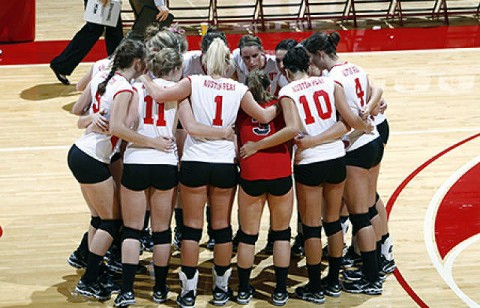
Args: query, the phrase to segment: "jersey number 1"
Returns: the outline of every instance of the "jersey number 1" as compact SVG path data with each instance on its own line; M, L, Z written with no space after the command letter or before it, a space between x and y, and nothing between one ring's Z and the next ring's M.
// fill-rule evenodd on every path
M223 122L222 117L221 119L222 113L222 109L223 97L221 96L215 96L214 101L216 106L215 113L215 117L213 120L212 124L216 126L222 126Z

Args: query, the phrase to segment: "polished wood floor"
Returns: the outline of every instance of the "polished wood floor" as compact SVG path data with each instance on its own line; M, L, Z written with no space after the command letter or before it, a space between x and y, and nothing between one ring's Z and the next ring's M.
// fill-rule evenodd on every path
M466 138L479 133L480 105L480 49L450 49L444 50L342 54L342 58L365 67L377 84L383 86L389 106L387 112L391 130L391 137L383 162L378 191L385 202L398 191L390 216L390 231L394 239L394 253L401 275L390 275L384 285L384 295L376 297L343 293L338 299L327 298L325 307L413 307L417 304L407 292L408 285L427 307L453 307L476 306L480 304L478 257L480 253L478 235L452 262L452 279L446 279L445 264L437 261L438 252L431 250L435 208L442 196L442 189L456 174L479 160L480 142L475 138L450 150L423 167L402 190L397 190L403 181L434 156ZM113 306L113 300L102 303L87 300L72 293L81 274L66 263L66 259L76 247L89 222L89 215L77 184L66 165L67 148L83 133L76 126L76 117L68 113L79 94L73 87L60 85L46 64L45 65L0 66L0 223L3 233L0 238L0 307L84 307ZM81 19L82 1L37 0L37 40L70 39L83 23ZM256 265L252 275L259 293L249 306L254 307L267 307L274 280L272 257L262 253L266 237L264 229L258 243ZM197 301L199 307L209 306L211 282L210 271L212 253L202 248L201 263L200 295ZM152 278L148 275L139 275L136 285L137 307L155 307L150 297ZM305 259L294 259L290 267L289 291L304 283L306 274ZM172 307L179 288L177 271L180 260L178 252L173 255L172 266L168 280L171 290L167 305ZM90 64L80 64L70 79L75 82L86 72ZM288 302L289 307L315 306L292 298ZM146 263L152 258L149 252L142 256ZM268 213L265 214L263 226L268 227ZM58 19L68 16L68 23ZM296 219L295 215L292 219L293 230Z

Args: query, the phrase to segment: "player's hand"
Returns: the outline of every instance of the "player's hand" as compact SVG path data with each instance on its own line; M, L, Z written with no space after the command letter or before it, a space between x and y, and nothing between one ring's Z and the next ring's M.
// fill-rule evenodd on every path
M379 106L379 112L383 114L384 114L384 113L388 106L385 100L382 97L382 99Z
M167 18L169 13L169 9L165 6L158 6L159 12L156 16L156 20L159 22L163 21Z
M109 131L109 122L105 115L105 110L99 112L94 114L92 124L97 127L100 131L107 132Z
M294 139L294 143L296 144L299 149L306 149L311 147L314 145L313 140L314 139L310 136L302 134L298 134Z
M154 138L153 142L153 146L154 148L164 152L170 152L174 149L175 145L175 140L172 138L170 138L161 136L159 137Z
M249 141L243 145L240 149L240 154L241 158L245 159L253 155L258 151L256 142L253 142Z
M225 131L224 135L224 139L229 140L234 140L235 138L235 134L234 125L232 124L230 125L224 129Z

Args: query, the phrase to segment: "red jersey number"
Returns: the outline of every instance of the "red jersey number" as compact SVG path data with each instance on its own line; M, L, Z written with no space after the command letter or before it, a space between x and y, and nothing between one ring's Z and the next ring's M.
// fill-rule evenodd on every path
M222 113L223 96L216 96L214 99L215 104L216 106L215 113L215 117L213 120L213 125L218 126L222 126L223 122L222 117L221 119Z
M364 97L365 93L360 82L359 78L356 78L355 81L355 90L356 94L360 101L360 105L362 108L365 104Z
M145 115L144 120L144 124L148 124L152 125L154 124L153 109L153 98L150 96L146 96L144 100L145 105L145 109L144 113ZM164 115L164 103L155 102L157 107L157 121L155 122L155 126L166 126L166 123Z
M323 120L329 119L332 114L332 108L330 99L327 92L322 90L314 92L313 96L313 100L319 117ZM299 98L299 101L302 106L304 110L305 116L305 122L307 125L315 122L315 118L313 117L309 107L308 101L305 95L304 95Z
M92 106L93 112L95 113L99 112L100 108L100 105L101 95L97 92L95 96L95 100Z

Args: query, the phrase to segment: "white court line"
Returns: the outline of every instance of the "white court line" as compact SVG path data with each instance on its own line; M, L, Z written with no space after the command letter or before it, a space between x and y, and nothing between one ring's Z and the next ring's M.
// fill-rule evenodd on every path
M435 239L435 232L434 225L437 212L441 201L448 191L459 179L463 175L474 166L480 162L480 156L478 156L472 160L457 170L456 170L454 174L447 179L437 191L429 204L424 220L424 239L427 251L434 266L442 278L455 294L470 307L479 307L479 304L474 301L463 292L456 284L451 273L448 269L446 264L444 265L438 252L438 251ZM463 249L467 248L470 243L467 243ZM453 262L453 260L448 262Z
M458 286L453 278L453 267L454 263L459 255L470 246L475 243L480 241L480 234L471 237L453 248L448 254L445 259L444 266L446 275L455 285L456 289L464 296L470 299ZM466 303L473 307L480 307L479 304L472 300L473 306L470 302Z
M35 151L54 150L63 150L68 149L71 145L67 146L46 146L26 147L20 147L4 148L0 148L0 152L9 152L28 151Z
M390 132L391 135L403 135L424 134L432 134L441 133L462 132L480 132L480 127L472 127L468 128L464 128L446 129L437 129L427 130L407 131L398 131Z
M431 130L406 131L392 132L391 131L390 135L407 135L430 134L446 133L457 132L480 132L480 127L473 127L471 128L462 128ZM71 145L65 146L67 145L60 145L58 146L46 146L24 147L20 147L0 148L0 153L10 152L29 151L34 151L57 150L63 150L68 149Z

